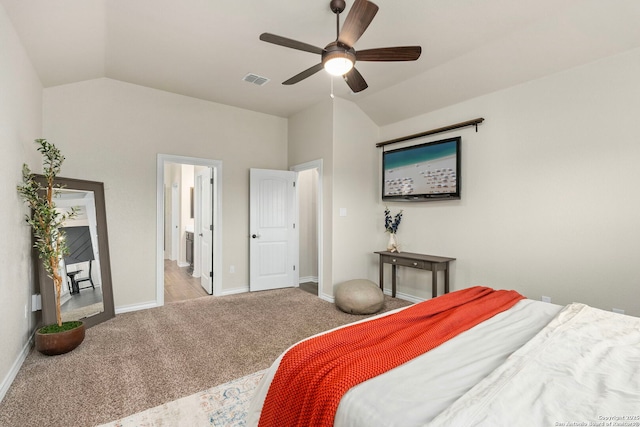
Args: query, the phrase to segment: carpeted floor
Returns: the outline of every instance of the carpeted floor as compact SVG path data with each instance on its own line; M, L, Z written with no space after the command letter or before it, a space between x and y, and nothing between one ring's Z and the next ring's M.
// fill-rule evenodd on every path
M260 381L268 370L263 370L214 387L137 413L99 426L98 427L219 427L246 427L250 404Z
M163 307L124 314L87 330L85 341L74 352L49 358L34 351L30 353L0 406L0 427L52 426L96 426L186 396L267 368L278 355L292 344L308 336L366 317L343 313L333 305L297 288L241 294L222 297L205 297L169 304ZM385 311L411 304L406 301L385 297Z

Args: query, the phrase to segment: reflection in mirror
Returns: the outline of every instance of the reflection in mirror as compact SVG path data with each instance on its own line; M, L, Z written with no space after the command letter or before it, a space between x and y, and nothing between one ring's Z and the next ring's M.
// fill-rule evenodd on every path
M104 308L101 283L99 247L98 242L97 224L95 212L94 193L90 191L84 191L65 188L60 190L55 198L56 207L63 213L69 212L75 207L76 214L73 218L66 221L63 228L67 245L69 251L60 263L61 276L66 280L61 293L61 315L63 321L81 320L103 312Z
M62 186L54 201L57 209L68 211L75 207L79 215L66 221L64 227L69 253L60 261L60 270L64 279L61 297L61 313L63 321L74 320L82 320L88 328L115 316L112 289L104 191L103 183L98 182L57 177L55 183ZM48 276L39 261L40 290L42 301L42 318L43 324L55 323L55 293L52 281ZM42 185L45 177L37 176Z

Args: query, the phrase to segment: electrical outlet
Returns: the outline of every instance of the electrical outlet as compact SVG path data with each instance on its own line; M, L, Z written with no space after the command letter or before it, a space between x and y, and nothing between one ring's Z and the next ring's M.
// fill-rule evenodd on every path
M40 294L33 294L32 297L32 302L31 306L32 308L32 312L34 312L42 309L41 296Z
M551 303L551 297L547 296L542 296L541 299L542 302Z
M622 309L614 308L612 308L612 310L614 313L623 314L626 312Z
M235 273L235 267L236 266L232 265L230 267L230 273L233 274Z

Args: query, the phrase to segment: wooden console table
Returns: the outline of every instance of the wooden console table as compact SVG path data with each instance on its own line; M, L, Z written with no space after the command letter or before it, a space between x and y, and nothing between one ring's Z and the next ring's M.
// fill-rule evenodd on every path
M431 271L432 273L432 297L437 297L437 271L443 271L445 280L444 293L449 293L449 262L455 260L455 258L451 258L435 256L406 252L399 253L386 251L379 251L375 253L380 255L379 269L380 273L380 287L384 292L384 263L392 264L392 297L396 296L396 266L401 266Z

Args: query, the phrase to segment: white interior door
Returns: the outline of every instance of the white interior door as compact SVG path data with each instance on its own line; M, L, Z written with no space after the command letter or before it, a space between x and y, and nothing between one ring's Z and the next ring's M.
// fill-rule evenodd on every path
M199 197L200 201L199 206L199 222L198 238L199 236L200 275L201 285L210 295L213 294L213 270L212 266L213 254L213 243L212 190L213 186L211 168L206 168L196 175L197 184L196 185L200 192Z
M259 169L250 169L250 291L256 291L296 286L298 276L297 267L298 263L296 217L296 172Z
M171 215L171 260L174 261L178 260L179 236L179 205L178 186L177 182L172 184L171 199L172 212Z

